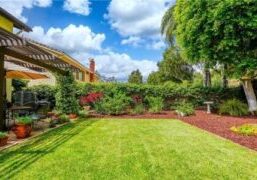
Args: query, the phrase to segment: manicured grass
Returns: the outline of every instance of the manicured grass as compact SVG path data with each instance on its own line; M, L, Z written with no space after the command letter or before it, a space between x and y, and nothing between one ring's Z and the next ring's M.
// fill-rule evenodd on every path
M188 125L176 120L87 120L67 125L37 138L21 146L15 147L0 153L0 179L91 179L257 179L257 153L208 133Z

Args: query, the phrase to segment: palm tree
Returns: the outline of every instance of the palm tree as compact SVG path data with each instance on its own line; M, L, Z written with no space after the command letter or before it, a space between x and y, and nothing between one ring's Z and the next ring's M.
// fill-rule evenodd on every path
M175 5L173 5L167 10L162 19L161 27L161 31L162 35L164 35L167 42L170 46L175 46L175 32L174 34L176 27L176 23L174 17L174 13ZM211 86L211 76L210 69L207 64L205 64L204 73L204 86L209 87Z
M164 35L166 40L169 44L170 46L174 46L175 42L174 33L176 25L173 15L174 14L174 10L175 6L171 6L166 12L163 17L162 19L161 26L161 31L162 35Z

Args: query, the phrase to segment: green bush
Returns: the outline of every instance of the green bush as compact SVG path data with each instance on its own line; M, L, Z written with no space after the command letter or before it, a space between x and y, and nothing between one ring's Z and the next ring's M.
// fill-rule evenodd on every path
M62 123L70 122L70 120L68 116L69 115L63 114L59 116L59 122Z
M76 83L73 76L71 72L68 72L67 75L63 76L59 75L56 77L57 81L57 85L56 102L56 109L60 111L65 114L78 114L79 108L78 98L77 100L76 97Z
M181 115L183 116L187 116L192 115L195 113L194 107L195 106L191 103L181 102L183 103L178 104L176 108L176 112Z
M241 87L224 89L219 87L211 87L211 88L199 86L194 86L188 83L177 84L175 83L168 83L164 85L155 85L143 84L139 85L135 84L119 83L101 83L95 84L81 83L77 85L76 92L77 97L87 94L91 92L101 92L105 95L110 95L115 90L120 91L124 93L128 96L131 97L135 95L138 95L142 97L147 97L151 96L156 97L162 97L164 101L164 108L168 110L174 102L178 102L185 101L193 103L196 106L202 106L206 100L213 101L218 104L223 101L229 99L235 98L240 99L245 99L244 93Z
M95 92L100 92L107 96L112 96L114 91L118 91L123 92L126 96L133 97L135 94L141 97L147 97L151 96L158 97L162 97L164 101L164 109L169 110L171 106L176 102L180 102L184 101L192 103L195 107L202 106L205 101L212 101L216 104L219 104L225 100L230 99L236 98L244 101L245 97L242 87L237 87L224 89L219 87L212 87L210 88L206 87L202 87L200 84L196 85L188 83L183 83L179 84L173 83L166 83L163 85L155 85L143 84L139 85L135 84L119 83L99 83L95 84L89 83L76 83L74 89L77 100L83 95ZM49 89L49 96L53 97L51 101L55 102L55 95L56 89L54 86L53 90ZM144 99L144 104L147 105L147 101Z
M135 107L131 110L131 114L136 115L144 114L145 110L144 105L142 104L137 104L139 105L135 105Z
M7 137L8 135L8 134L4 132L0 132L0 139L3 138Z
M127 97L125 93L118 91L116 91L116 92L109 95L110 96L106 95L101 100L96 102L94 105L96 112L101 113L99 114L115 115L119 115L125 113L126 110L130 103L131 99L132 98Z
M85 118L89 116L89 112L85 110L80 110L78 114L80 118Z
M232 100L228 100L224 102L224 103L219 106L219 113L221 114L235 116L242 116L247 115L249 114L248 107L247 105L236 99L230 99Z
M257 134L257 125L255 124L245 124L243 125L242 125L238 127L236 127L234 126L230 128L233 132L244 135L251 136L256 136Z
M161 97L148 97L145 99L147 99L149 107L149 112L154 113L160 113L162 111L164 106L163 102L163 98Z
M28 116L19 116L21 117L16 117L16 124L21 124L28 125L32 124L33 120L32 117Z

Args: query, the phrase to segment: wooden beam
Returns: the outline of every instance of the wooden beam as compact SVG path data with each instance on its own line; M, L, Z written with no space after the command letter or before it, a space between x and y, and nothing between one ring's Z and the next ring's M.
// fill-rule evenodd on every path
M51 71L54 72L64 75L66 74L66 71L49 64L47 64L39 60L36 60L23 54L10 49L5 48L5 49L1 50L3 51L3 54L19 59L25 62L26 62L42 67Z
M6 48L0 47L0 129L1 131L5 129L5 118L4 101L4 84L5 78L4 61L4 49Z

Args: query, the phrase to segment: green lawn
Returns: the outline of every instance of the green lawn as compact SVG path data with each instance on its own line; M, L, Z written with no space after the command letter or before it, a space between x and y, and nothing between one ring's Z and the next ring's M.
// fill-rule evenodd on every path
M174 120L90 120L76 122L47 133L21 146L17 146L6 151L0 153L0 179L99 179L234 179L257 179L257 153L186 124L180 121Z

